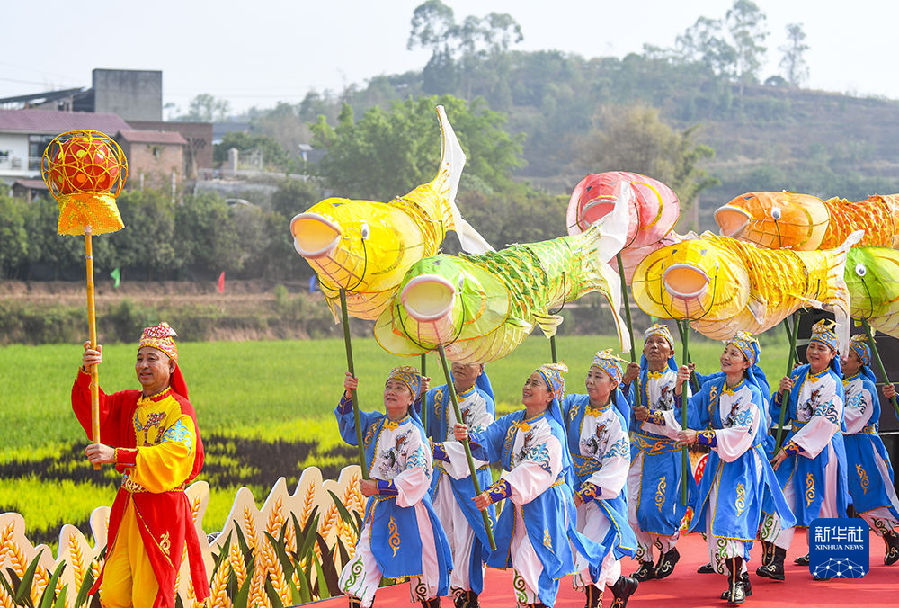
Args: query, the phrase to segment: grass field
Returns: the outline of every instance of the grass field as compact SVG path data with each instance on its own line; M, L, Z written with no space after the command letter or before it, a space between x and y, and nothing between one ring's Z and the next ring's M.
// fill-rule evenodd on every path
M179 346L181 362L207 452L207 465L200 477L211 482L211 497L203 528L210 532L222 528L237 487L247 485L261 502L280 475L294 486L303 468L314 465L332 474L351 460L355 452L341 444L331 411L339 398L346 361L343 340L328 339L303 341L186 343ZM25 515L29 537L51 542L63 522L83 525L93 507L113 501L118 475L110 468L95 474L79 454L85 442L83 432L71 412L69 394L80 360L80 345L12 346L0 347L0 369L3 377L0 428L4 428L4 440L0 448L0 511L16 511ZM487 366L500 413L517 408L523 381L536 366L550 358L549 341L541 335L534 335L510 356ZM371 339L356 339L353 344L356 375L360 378L359 398L362 409L381 409L381 393L385 376L392 367L405 363L419 366L420 358L401 358L387 354ZM615 346L613 337L559 336L558 355L571 368L567 378L569 392L582 391L584 375L595 351ZM134 374L134 345L106 346L100 372L101 386L109 392L138 387ZM787 347L784 333L775 329L764 336L762 367L774 381L784 373ZM691 356L703 373L717 370L721 345L692 335ZM442 382L439 358L429 355L426 369L434 387Z

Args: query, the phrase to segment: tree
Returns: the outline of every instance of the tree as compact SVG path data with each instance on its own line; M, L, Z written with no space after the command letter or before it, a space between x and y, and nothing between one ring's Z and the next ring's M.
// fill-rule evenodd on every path
M709 68L716 75L730 78L734 77L737 51L727 40L723 22L719 20L714 20L703 16L698 19L693 25L676 38L676 49L681 58L688 61L697 61Z
M635 107L606 107L601 110L599 120L605 127L590 134L586 147L588 156L593 161L596 172L609 171L625 171L644 174L667 184L677 193L683 209L693 208L695 219L698 193L718 183L717 179L708 175L701 163L715 154L712 148L694 141L697 125L681 131L675 131L661 120L657 109L642 104Z
M444 4L439 0L428 0L414 9L411 24L412 28L407 43L407 48L411 50L417 46L431 49L432 55L443 50L454 33L456 26L452 8Z
M766 16L755 3L750 0L735 0L733 6L726 12L725 22L732 39L733 45L736 52L736 76L741 85L741 96L744 84L758 82L760 68L767 50L764 43L769 34L766 28Z
M220 143L214 146L213 155L214 162L219 163L226 162L228 149L235 148L241 152L247 152L257 150L261 151L264 165L270 168L287 169L289 158L287 153L280 143L270 136L247 133L242 131L233 131L226 134Z
M778 48L783 54L779 64L784 71L787 82L794 87L798 87L808 78L809 72L804 56L809 47L805 44L806 36L801 23L791 23L786 26L787 32L787 43Z
M209 94L204 93L196 96L191 100L187 114L178 117L177 120L182 121L192 121L209 122L222 121L226 119L230 110L229 102L227 100L219 99Z
M29 245L26 227L27 203L22 199L17 199L0 192L0 241L3 245L0 249L0 279L20 278L26 262ZM32 203L36 205L41 203Z
M345 105L334 128L322 118L312 126L315 146L327 151L317 170L329 188L347 197L386 200L407 193L419 184L430 182L435 176L440 156L440 131L436 123L435 106L443 104L468 159L464 174L478 177L488 188L501 189L509 183L511 170L520 165L521 139L503 131L504 116L488 109L482 101L467 102L451 96L434 96L396 102L388 111L378 107L368 110L359 121L355 121L352 107Z

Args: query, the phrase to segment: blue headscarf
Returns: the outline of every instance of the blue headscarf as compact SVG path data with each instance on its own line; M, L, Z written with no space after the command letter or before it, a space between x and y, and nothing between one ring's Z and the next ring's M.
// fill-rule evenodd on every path
M553 399L548 408L548 412L560 425L562 429L566 428L560 405L565 393L565 381L561 374L569 372L565 363L559 363L546 363L542 365L536 370L546 382L548 388L553 394Z
M672 355L668 360L668 368L677 373L677 365L674 358L674 350L673 337L667 326L659 324L654 324L646 329L644 332L644 341L654 335L659 335L666 339L671 347L672 351ZM640 370L645 372L648 368L647 361L645 355L641 355Z
M422 376L416 368L409 366L400 366L390 371L385 383L393 378L403 383L410 391L413 398L413 402L408 409L409 415L421 425L420 415L415 406L416 401L419 399L422 385Z
M834 356L830 364L831 369L842 379L842 371L840 362L839 347L839 340L835 332L835 323L827 319L822 319L813 325L811 331L810 343L815 341L828 346L834 351Z
M620 383L623 375L620 365L624 360L613 354L611 348L603 351L595 353L590 367L597 367L608 374L614 380Z
M867 336L858 334L851 337L849 347L851 352L855 352L861 361L862 365L859 371L862 375L868 378L871 382L876 384L876 377L874 373L870 368L871 358L871 352L867 340Z
M757 339L748 332L738 331L733 338L724 341L724 346L733 345L741 351L750 365L746 370L746 380L760 389L763 395L770 395L770 388L764 373L761 369L758 364L760 360L760 345Z

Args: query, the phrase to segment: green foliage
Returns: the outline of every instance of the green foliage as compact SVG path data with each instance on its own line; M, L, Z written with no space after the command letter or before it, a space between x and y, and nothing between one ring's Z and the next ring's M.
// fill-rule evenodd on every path
M352 108L345 104L334 129L322 118L312 126L316 145L327 150L326 156L320 161L317 171L329 188L350 198L361 199L388 200L408 192L420 184L430 182L436 174L440 158L440 131L436 123L435 106L442 104L468 158L465 172L498 190L508 186L511 170L520 164L520 138L514 137L502 130L503 116L490 110L479 100L469 103L451 96L414 98L392 104L389 111L373 107L359 121L355 121Z
M677 193L684 209L694 205L699 192L718 183L717 179L709 177L706 170L699 165L715 154L710 147L696 143L693 139L697 126L677 132L662 121L657 110L643 105L629 108L606 108L601 117L601 130L590 135L588 146L597 171L622 170L649 175L667 184Z
M235 148L242 152L257 150L262 151L264 167L283 170L287 168L289 157L287 152L281 144L273 136L262 134L253 134L240 131L233 131L228 133L223 137L222 141L214 146L213 155L214 162L221 163L227 159L227 149Z

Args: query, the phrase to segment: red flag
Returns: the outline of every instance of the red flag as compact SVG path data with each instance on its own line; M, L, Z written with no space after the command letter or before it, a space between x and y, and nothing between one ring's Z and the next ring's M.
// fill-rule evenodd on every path
M218 291L219 293L223 293L225 289L225 273L223 270L220 275L219 274L217 286L218 284Z

